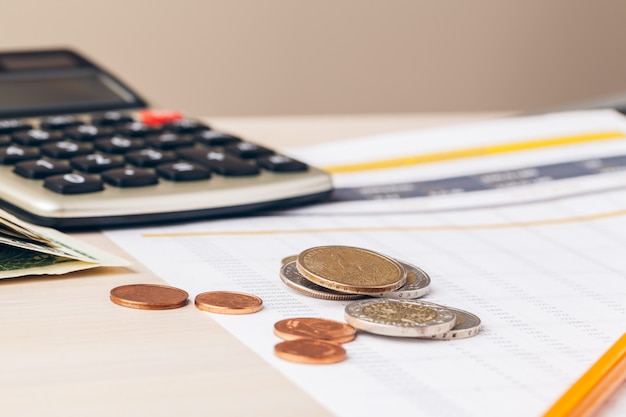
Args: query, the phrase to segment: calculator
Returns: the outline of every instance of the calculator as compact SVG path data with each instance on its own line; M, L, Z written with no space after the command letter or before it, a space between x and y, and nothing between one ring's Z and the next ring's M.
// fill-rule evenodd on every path
M332 182L328 173L269 148L251 142L233 133L216 130L202 120L174 111L152 106L114 75L77 52L69 49L0 52L0 207L32 223L63 229L107 227L241 215L261 210L278 209L316 202L328 196L332 190Z

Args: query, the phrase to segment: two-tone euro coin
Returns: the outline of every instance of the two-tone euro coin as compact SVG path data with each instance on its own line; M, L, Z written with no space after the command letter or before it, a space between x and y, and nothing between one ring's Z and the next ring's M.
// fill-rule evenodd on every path
M345 321L356 329L375 334L398 337L415 337L422 338L442 334L451 330L456 324L456 314L451 310L443 306L418 300L404 300L380 298L351 302L345 309Z
M468 338L474 336L480 332L481 326L481 321L479 317L466 311L446 306L447 308L456 314L456 325L450 330L444 333L430 336L433 339L438 339L447 340Z
M363 296L358 294L350 294L328 289L318 285L310 281L300 274L296 266L296 261L289 261L280 268L280 278L286 285L298 292L312 297L329 300L337 300L341 301L352 300L363 298Z

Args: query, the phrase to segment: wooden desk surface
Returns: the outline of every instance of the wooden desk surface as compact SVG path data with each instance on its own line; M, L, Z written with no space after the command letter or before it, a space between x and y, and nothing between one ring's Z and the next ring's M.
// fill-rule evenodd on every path
M35 277L0 281L0 411L7 416L81 416L238 416L324 416L330 414L299 388L240 343L206 314L190 306L170 311L147 311L122 308L109 301L109 290L117 286L133 283L163 283L160 279L136 261L131 268L103 268L55 277ZM471 114L439 115L435 114L343 117L235 118L207 119L213 126L277 148L293 145L463 121L484 119L498 114ZM98 232L76 233L79 238L132 260L129 256Z

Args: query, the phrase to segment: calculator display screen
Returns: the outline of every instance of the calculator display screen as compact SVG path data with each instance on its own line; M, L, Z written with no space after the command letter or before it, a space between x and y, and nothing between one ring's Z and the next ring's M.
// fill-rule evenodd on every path
M52 53L50 54L38 54L34 56L30 55L18 55L0 56L0 66L7 71L17 71L39 69L64 68L77 68L80 64L72 55L61 53Z
M64 49L51 50L0 52L0 118L33 117L55 114L85 113L112 110L145 108L147 103L129 88L107 71L76 52Z
M101 106L115 108L117 103L120 107L133 101L132 96L105 76L101 74L89 72L75 74L38 77L18 77L0 78L0 114L7 113L27 113L31 110L35 114L44 109L57 109L61 111L67 111L80 112L81 110L88 111L92 108Z

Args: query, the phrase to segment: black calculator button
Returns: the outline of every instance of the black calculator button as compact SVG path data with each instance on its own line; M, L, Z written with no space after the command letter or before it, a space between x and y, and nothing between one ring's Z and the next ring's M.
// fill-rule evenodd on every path
M21 161L40 158L40 152L38 148L26 147L15 145L11 145L7 147L0 148L0 164L7 165L11 165Z
M100 191L104 189L103 183L99 178L77 173L67 173L69 174L64 174L47 177L44 181L44 187L52 191L63 194L80 194Z
M212 130L205 130L200 132L195 135L195 140L199 143L210 146L221 146L242 141L241 138L223 132Z
M250 158L256 158L262 156L275 154L273 150L248 142L239 142L224 146L224 151L228 153L245 159Z
M0 121L0 134L8 134L19 131L32 129L32 125L25 122L21 120L15 119L5 119Z
M8 146L11 144L12 140L11 136L6 134L0 134L0 146Z
M161 149L172 149L184 146L190 146L194 144L194 141L191 135L171 133L168 132L155 135L151 135L146 138L146 143L150 146Z
M161 127L148 125L141 122L131 122L116 127L116 132L122 136L135 137L143 137L150 134L160 133L162 131Z
M49 131L41 129L30 129L32 130L16 132L12 136L14 142L27 146L37 146L46 143L63 140L63 133L56 131Z
M105 171L101 174L102 179L107 183L119 187L137 187L158 184L158 176L151 170L132 168L118 168Z
M51 130L63 129L68 127L81 125L84 123L75 117L70 115L61 115L57 116L53 116L45 118L40 124L40 128Z
M69 173L72 171L71 167L67 161L55 161L40 159L36 160L32 160L22 161L16 164L14 168L15 173L24 177L34 179L41 179L53 175Z
M178 158L172 151L161 151L159 150L148 148L129 152L125 155L126 161L136 166L143 167L153 167L163 163L176 161Z
M70 158L76 156L88 154L93 151L93 145L90 143L69 141L68 140L45 144L41 146L41 152L49 157L63 159Z
M271 171L278 172L302 172L308 170L308 165L302 162L283 155L271 155L267 156L264 156L257 159L257 163L263 168Z
M156 172L162 177L171 181L193 181L211 178L211 173L209 169L204 167L199 164L191 162L175 162L173 163L160 164L156 169Z
M70 138L75 140L86 141L91 141L101 137L112 136L114 132L112 127L105 126L83 125L67 128L65 131L65 135Z
M97 139L95 143L96 148L101 151L107 153L116 153L116 154L129 152L130 151L140 149L144 147L144 139L126 137L120 136L113 136L113 137Z
M113 126L119 124L123 124L133 122L134 119L129 115L125 113L114 111L109 111L92 117L92 124L100 126Z
M259 174L260 170L256 164L228 154L214 150L198 148L182 148L177 153L181 158L199 163L204 166L208 167L213 171L219 174L227 176L242 176L255 175Z
M186 133L193 133L197 131L210 129L207 125L191 119L182 119L167 123L166 122L163 126L165 130L177 133L185 134Z
M115 155L90 154L88 155L73 157L70 162L73 167L78 170L89 173L99 173L109 169L123 167L125 163L123 156Z

